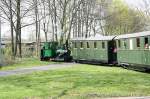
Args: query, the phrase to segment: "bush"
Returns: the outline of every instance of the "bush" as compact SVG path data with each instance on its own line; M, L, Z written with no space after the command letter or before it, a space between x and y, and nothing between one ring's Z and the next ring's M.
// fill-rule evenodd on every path
M20 60L22 60L17 57L16 58L15 60L12 56L11 46L10 48L11 45L10 44L6 45L6 46L6 47L2 49L2 55L3 53L2 58L2 62L3 64L1 65L10 65L16 63L17 63L18 59ZM37 51L33 48L31 48L27 46L22 45L22 57L25 58L33 58L37 57L35 53Z
M14 58L13 60L12 55L11 48L9 47L5 47L7 48L2 49L2 64L5 65L11 64L15 63Z

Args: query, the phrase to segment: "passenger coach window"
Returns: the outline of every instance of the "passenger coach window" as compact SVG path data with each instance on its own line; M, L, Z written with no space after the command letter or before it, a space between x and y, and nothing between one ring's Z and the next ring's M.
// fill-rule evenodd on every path
M133 39L130 39L129 42L130 50L133 50Z
M87 48L90 48L89 43L88 41L87 44Z
M147 50L149 48L148 39L148 37L145 37L144 40L144 46Z
M122 41L118 40L118 45L119 49L121 46L121 42Z
M105 49L105 42L102 42L102 48Z
M124 39L123 43L125 50L127 47L127 43L126 39Z
M145 37L145 44L148 44L148 37Z
M83 48L83 42L81 42L81 48Z
M136 43L137 47L140 47L140 38L136 38Z
M94 42L94 48L97 48L97 42Z
M74 46L76 49L77 47L77 43L75 41Z

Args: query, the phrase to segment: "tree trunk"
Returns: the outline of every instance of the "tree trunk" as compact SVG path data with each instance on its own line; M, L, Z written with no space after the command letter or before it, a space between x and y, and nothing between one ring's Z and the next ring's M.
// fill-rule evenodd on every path
M13 60L15 58L14 45L14 38L13 25L13 21L12 8L12 2L13 1L9 0L10 5L8 6L10 6L9 11L10 9L9 13L10 11L10 21L11 35L11 42L12 50L12 54Z
M16 33L16 53L17 51L17 43L19 46L18 45L19 48L19 57L22 58L22 53L21 40L21 23L20 10L20 5L21 1L19 0L17 0L17 21L16 30L17 28Z

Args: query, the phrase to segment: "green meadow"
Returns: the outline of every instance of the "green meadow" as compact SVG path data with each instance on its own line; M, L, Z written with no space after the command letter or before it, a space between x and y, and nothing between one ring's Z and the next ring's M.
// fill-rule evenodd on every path
M91 99L95 98L96 99L110 97L114 97L135 96L150 96L150 76L149 74L132 71L120 68L114 67L105 67L90 65L78 65L71 67L67 68L54 70L50 70L45 72L35 72L31 74L24 75L20 75L5 77L1 77L0 80L0 99Z

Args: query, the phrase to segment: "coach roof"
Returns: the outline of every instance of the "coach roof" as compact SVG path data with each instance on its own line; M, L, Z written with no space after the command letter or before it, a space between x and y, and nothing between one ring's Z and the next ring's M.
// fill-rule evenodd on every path
M105 41L113 40L114 37L115 39L115 36L104 36L99 34L95 34L97 35L91 37L85 38L86 37L82 38L75 38L71 40L74 41L96 41L107 40Z
M144 31L146 32L141 32L135 33L127 34L116 36L115 40L116 39L120 39L127 38L134 38L139 37L150 36L150 31Z

